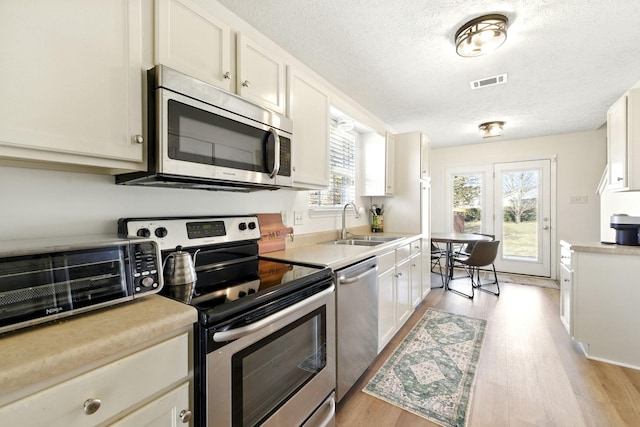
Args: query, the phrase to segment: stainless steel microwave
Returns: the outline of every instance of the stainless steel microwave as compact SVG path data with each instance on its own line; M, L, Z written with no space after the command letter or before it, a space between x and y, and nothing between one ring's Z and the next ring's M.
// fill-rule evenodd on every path
M158 292L162 289L163 283L159 248L154 240L143 238L120 239L91 236L51 241L4 241L0 243L0 333L100 308Z
M116 176L116 183L125 184L235 191L247 191L265 189L275 189L293 186L291 157L292 151L292 122L288 118L254 104L233 94L162 65L158 65L147 72L148 90L149 139L147 157L147 171L130 173Z

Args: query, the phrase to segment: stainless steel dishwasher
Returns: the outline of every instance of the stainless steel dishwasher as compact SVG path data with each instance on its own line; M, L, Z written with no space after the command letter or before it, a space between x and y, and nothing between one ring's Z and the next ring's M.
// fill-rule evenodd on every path
M339 270L335 271L336 285L337 311L336 327L337 331L337 363L336 394L339 402L342 398L370 365L377 355L378 339L378 300L377 277L377 258L373 257Z

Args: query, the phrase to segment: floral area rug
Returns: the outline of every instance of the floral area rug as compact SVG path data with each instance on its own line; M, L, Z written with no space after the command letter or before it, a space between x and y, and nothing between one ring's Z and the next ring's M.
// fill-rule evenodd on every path
M452 314L430 308L362 391L427 419L442 426L465 426L467 422L469 406L481 349L485 334L486 320Z

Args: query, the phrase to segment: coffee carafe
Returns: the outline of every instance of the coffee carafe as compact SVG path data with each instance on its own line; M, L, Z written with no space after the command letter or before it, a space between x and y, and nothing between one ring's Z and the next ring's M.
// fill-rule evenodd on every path
M195 269L195 259L198 251L195 252L192 258L188 251L182 251L182 246L177 246L175 252L170 253L164 261L163 265L164 287L164 294L179 301L190 304L197 277Z

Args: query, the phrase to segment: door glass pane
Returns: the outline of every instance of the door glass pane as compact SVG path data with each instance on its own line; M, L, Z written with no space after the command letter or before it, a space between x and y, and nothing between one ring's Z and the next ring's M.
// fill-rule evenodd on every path
M233 426L251 426L258 425L279 408L294 394L307 383L326 366L326 310L324 306L232 356L233 382L232 386L233 404Z
M470 173L468 174L457 174L453 175L453 231L461 233L478 233L482 232L482 217L483 183L483 174L479 173Z
M539 238L538 231L539 227L540 185L540 171L536 169L529 170L515 170L503 172L502 192L503 198L502 202L503 236L502 249L504 258L514 258L526 260L537 261L539 252Z

